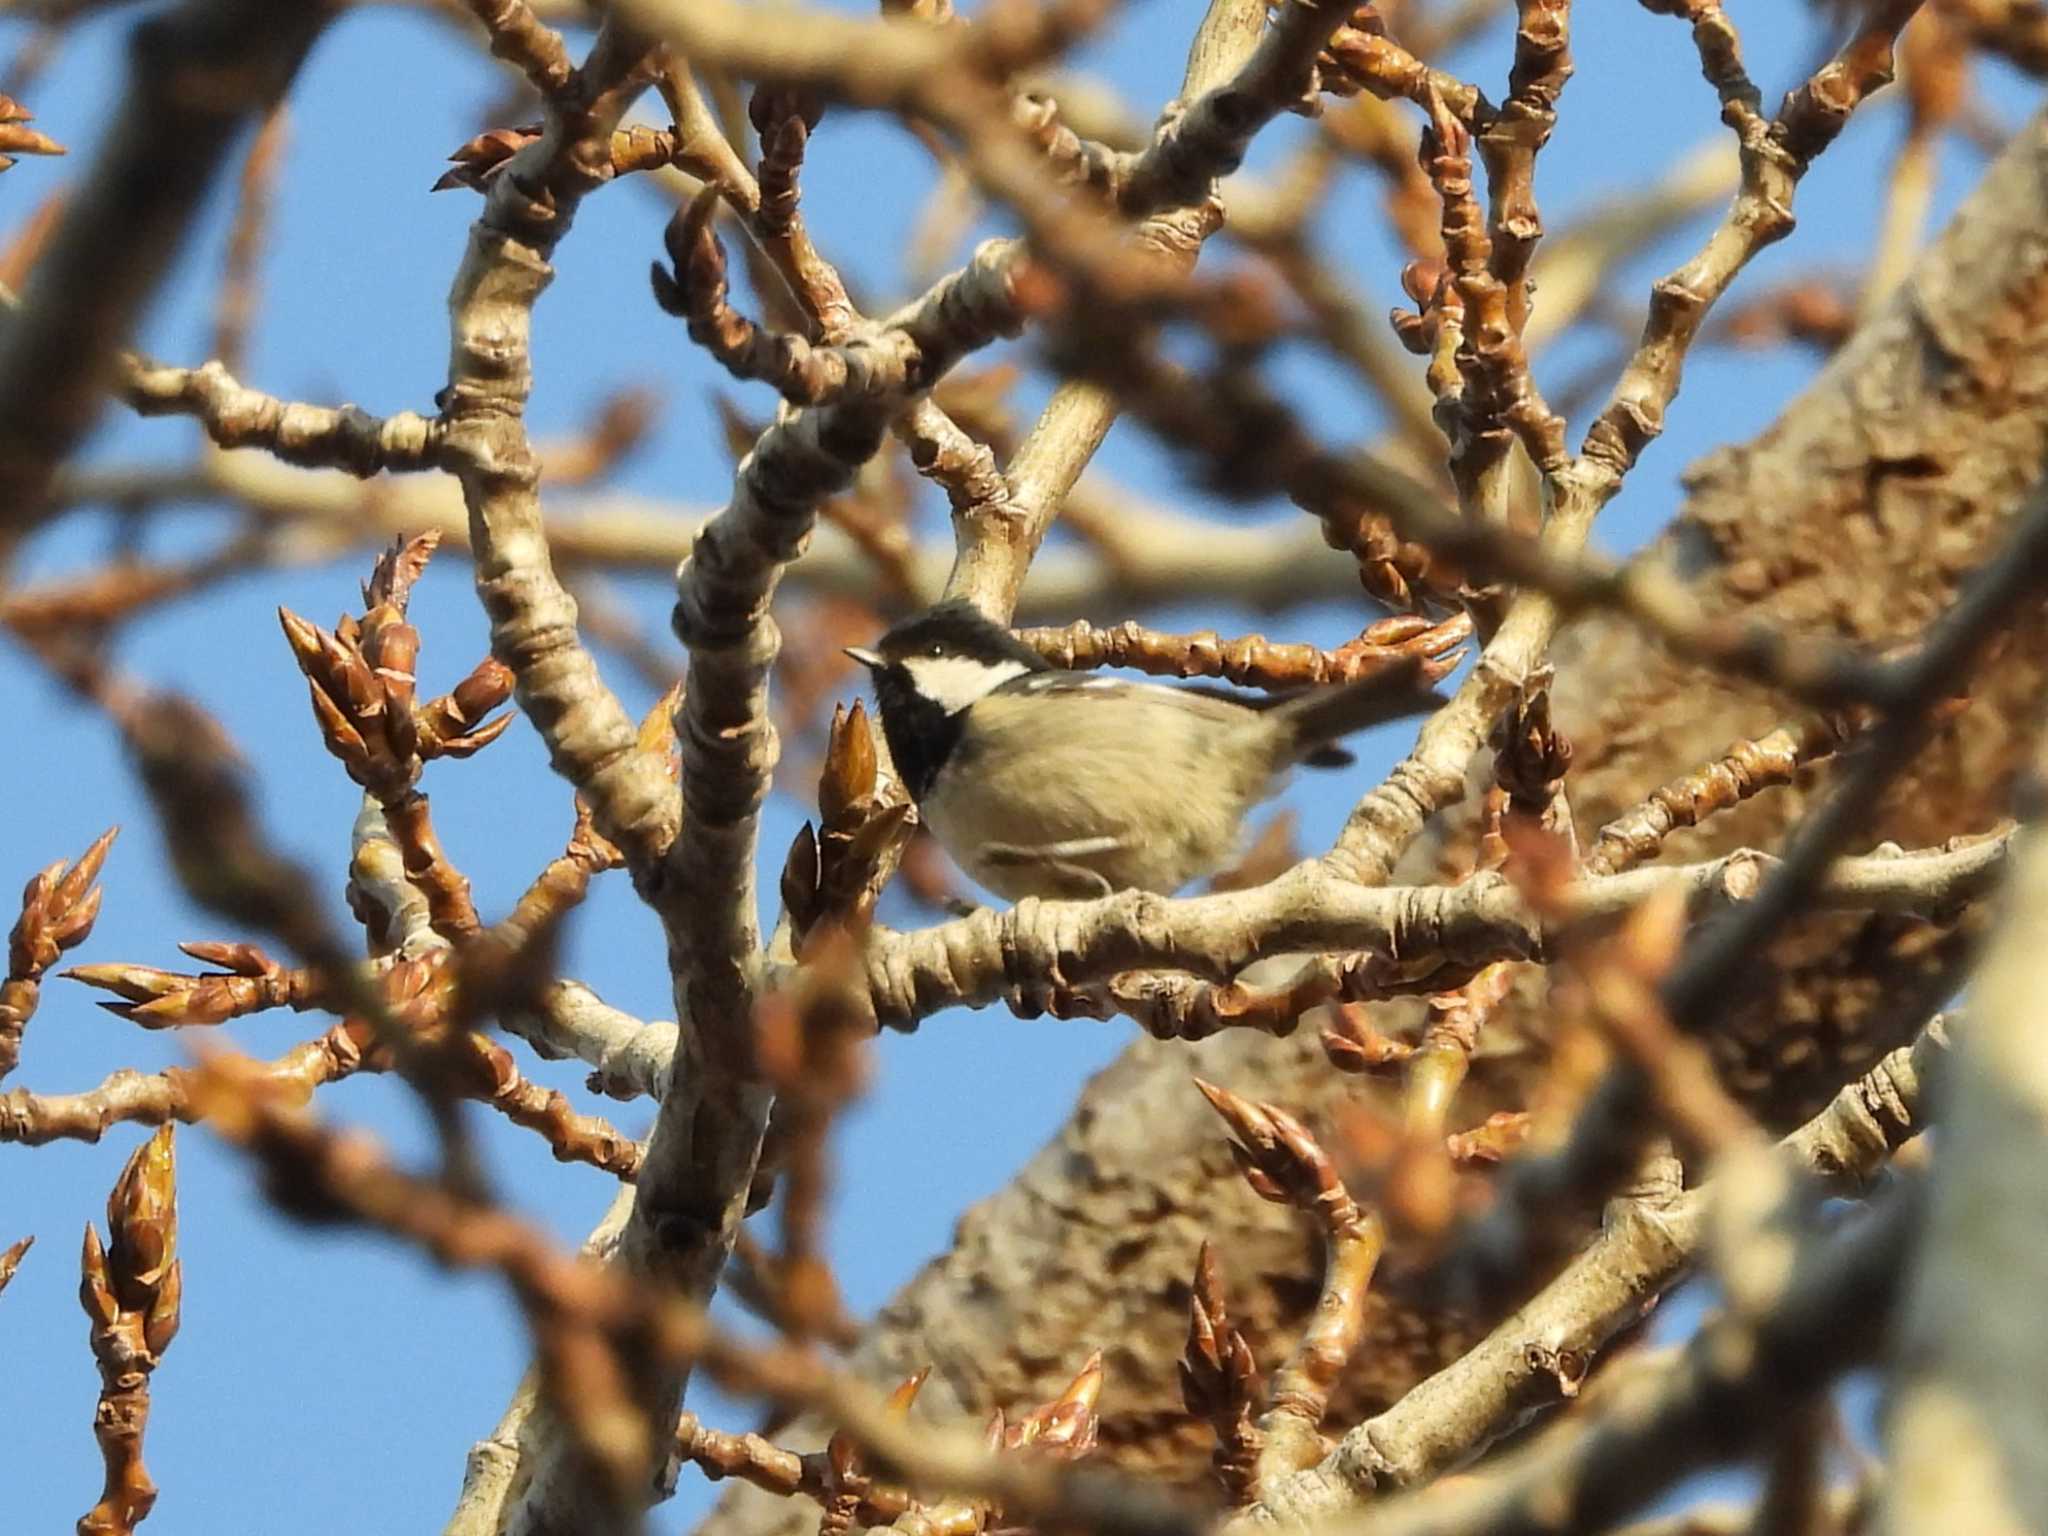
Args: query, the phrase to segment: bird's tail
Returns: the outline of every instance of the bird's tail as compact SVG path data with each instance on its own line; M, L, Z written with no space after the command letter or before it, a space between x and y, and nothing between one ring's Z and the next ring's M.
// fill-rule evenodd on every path
M1331 751L1332 744L1349 734L1392 720L1435 712L1446 700L1431 688L1428 670L1420 660L1407 660L1350 683L1312 690L1283 701L1273 711L1293 736L1292 760L1315 763L1348 761L1348 755Z

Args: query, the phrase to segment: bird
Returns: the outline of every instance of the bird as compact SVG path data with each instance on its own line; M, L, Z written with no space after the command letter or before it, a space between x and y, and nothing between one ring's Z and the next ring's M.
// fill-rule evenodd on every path
M1008 900L1093 898L1133 888L1167 895L1222 867L1236 854L1247 814L1278 789L1293 765L1338 766L1352 760L1335 742L1371 725L1435 710L1441 703L1418 662L1403 662L1352 682L1275 697L1061 671L969 603L954 599L898 623L870 646L845 649L870 675L886 746L923 822L958 865L982 887Z

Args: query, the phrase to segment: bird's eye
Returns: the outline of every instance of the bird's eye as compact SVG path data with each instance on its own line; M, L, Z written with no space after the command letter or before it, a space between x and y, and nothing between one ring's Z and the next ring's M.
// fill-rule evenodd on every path
M926 646L926 655L932 658L940 658L943 654L943 647L940 643L934 642Z

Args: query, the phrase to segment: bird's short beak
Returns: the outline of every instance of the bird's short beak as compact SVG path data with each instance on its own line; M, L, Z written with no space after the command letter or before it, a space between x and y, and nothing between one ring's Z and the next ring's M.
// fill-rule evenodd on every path
M844 647L844 653L857 662L871 670L883 666L883 658L873 651L857 646Z

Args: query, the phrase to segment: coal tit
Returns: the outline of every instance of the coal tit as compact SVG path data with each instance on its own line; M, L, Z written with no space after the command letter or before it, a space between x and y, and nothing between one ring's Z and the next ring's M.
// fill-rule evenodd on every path
M1336 739L1385 720L1432 711L1443 699L1425 686L1419 666L1397 667L1351 683L1277 698L1060 671L965 602L940 605L887 631L871 649L850 646L847 653L870 670L887 746L925 824L974 881L1006 898L1090 898L1130 887L1168 894L1225 864L1237 850L1243 820L1295 764L1330 765L1349 761Z

